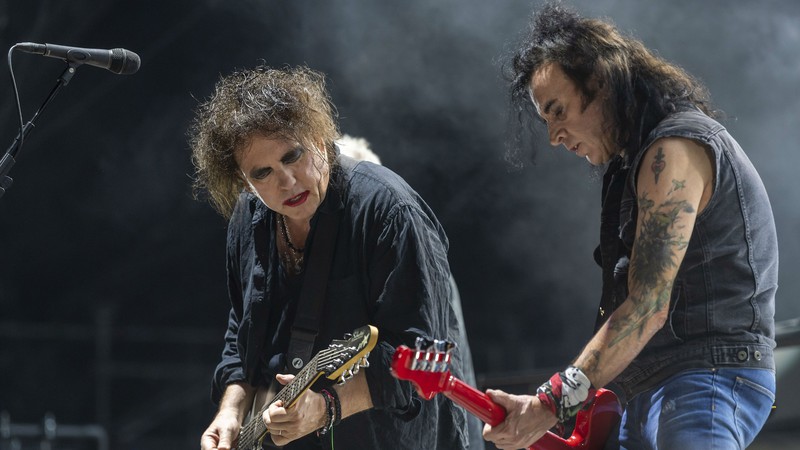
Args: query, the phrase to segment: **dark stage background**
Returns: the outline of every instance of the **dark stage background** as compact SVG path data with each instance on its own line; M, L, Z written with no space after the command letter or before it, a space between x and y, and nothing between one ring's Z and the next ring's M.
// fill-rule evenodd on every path
M142 56L141 71L124 77L93 67L82 67L41 116L11 172L15 183L0 201L0 448L40 448L37 435L45 419L60 433L95 436L54 441L52 448L99 448L94 439L114 449L194 449L214 412L208 398L210 376L220 350L228 306L224 284L225 221L207 204L191 199L189 149L184 135L198 99L206 99L219 75L263 61L273 66L306 64L327 74L343 132L367 139L384 164L400 174L428 200L450 234L452 271L459 282L475 363L482 385L524 389L524 383L567 363L589 336L599 289L599 273L590 256L597 241L600 183L595 173L571 154L542 145L535 164L513 172L503 159L507 102L498 62L526 24L534 3L519 1L444 0L295 2L256 0L87 1L0 0L0 48L27 41L97 48L124 47ZM784 322L800 316L800 217L798 176L800 131L800 3L790 0L750 2L599 0L574 3L584 14L606 16L706 82L731 129L762 174L772 199L780 238L781 275L776 317ZM13 61L26 121L31 117L66 66L62 61L16 52ZM779 352L779 409L761 439L767 445L800 423L797 406L798 349L787 346ZM19 128L8 75L0 85L0 141L9 146Z

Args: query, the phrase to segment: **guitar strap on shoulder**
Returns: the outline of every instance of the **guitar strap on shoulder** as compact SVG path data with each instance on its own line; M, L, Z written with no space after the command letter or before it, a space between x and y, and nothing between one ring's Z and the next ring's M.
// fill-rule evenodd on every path
M297 310L293 324L287 352L287 370L291 373L296 375L311 359L315 340L318 333L323 308L324 298L327 292L327 283L338 233L339 221L341 214L341 208L330 208L334 210L321 210L313 238L312 250L304 276ZM341 156L340 161L340 166L343 171L348 172L352 170L357 161ZM334 190L329 189L328 195L338 195Z
M333 213L321 213L314 238L315 243L304 276L297 311L293 324L287 354L287 368L289 372L296 375L310 360L315 340L319 329L329 273L338 230L338 220L339 214Z

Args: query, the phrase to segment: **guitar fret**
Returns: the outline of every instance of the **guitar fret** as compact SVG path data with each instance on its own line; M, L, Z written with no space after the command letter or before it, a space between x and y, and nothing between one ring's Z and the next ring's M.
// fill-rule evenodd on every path
M356 330L353 334L344 336L350 341L333 341L329 348L321 351L297 374L292 382L282 388L270 402L262 406L259 412L251 417L247 423L242 425L239 435L239 441L235 450L254 450L260 448L260 442L268 432L267 428L263 421L262 417L272 403L282 401L287 407L306 391L319 376L324 375L329 377L342 368L347 376L340 377L346 381L357 371L361 359L366 360L366 355L351 361L359 353L365 353L373 348L377 340L377 330L371 326L366 326ZM344 367L347 362L351 363L351 367ZM351 339L354 335L358 338ZM352 366L356 366L355 370Z

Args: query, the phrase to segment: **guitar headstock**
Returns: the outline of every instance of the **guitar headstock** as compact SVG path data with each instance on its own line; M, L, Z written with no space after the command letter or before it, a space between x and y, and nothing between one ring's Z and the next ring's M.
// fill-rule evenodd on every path
M370 366L367 359L370 351L376 346L378 337L378 329L371 325L365 325L345 335L343 340L333 340L327 349L320 351L315 359L317 372L322 373L330 380L336 380L340 385L353 377L361 369Z
M427 400L433 398L436 394L447 390L448 382L451 377L449 370L452 350L456 347L455 343L443 340L433 340L417 337L414 350L404 345L397 347L393 356L392 367L392 373L398 379L411 381L418 393Z

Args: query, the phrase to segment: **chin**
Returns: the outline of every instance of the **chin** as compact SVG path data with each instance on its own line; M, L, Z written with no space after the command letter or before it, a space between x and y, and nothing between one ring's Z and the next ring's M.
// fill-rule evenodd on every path
M606 162L601 160L600 161L596 161L591 157L588 154L585 158L588 163L593 166L601 166Z

